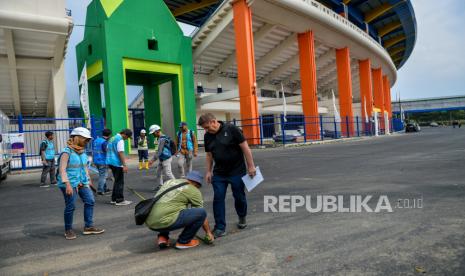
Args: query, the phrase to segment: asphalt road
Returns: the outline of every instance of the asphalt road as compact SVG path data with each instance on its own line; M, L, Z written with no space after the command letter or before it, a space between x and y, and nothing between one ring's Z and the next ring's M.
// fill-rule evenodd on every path
M260 275L415 275L417 265L429 275L465 275L465 129L436 128L424 130L420 133L396 135L342 143L282 149L255 150L254 156L267 181L248 194L249 208L249 227L241 231L235 229L236 217L230 192L227 203L228 235L216 241L214 246L202 245L198 248L182 251L171 249L160 251L154 246L155 233L142 226L136 226L132 215L134 205L118 207L107 204L108 197L96 197L95 224L107 230L102 236L79 236L76 240L68 241L63 238L63 201L61 193L55 188L38 188L39 173L12 175L0 187L0 275L63 275L67 274L98 275L153 275L164 274L187 275L237 275L251 274ZM349 213L327 212L310 213L299 207L295 213L264 213L264 195L341 195L346 203L351 195L387 196L394 211ZM154 172L138 172L134 165L126 178L126 184L148 196L154 181ZM78 203L75 215L75 230L83 229L82 204ZM211 221L212 188L205 185L203 192ZM421 208L405 208L405 199L421 199ZM197 169L204 170L203 156L194 165ZM136 197L127 190L127 199L137 201ZM397 205L400 198L403 205Z

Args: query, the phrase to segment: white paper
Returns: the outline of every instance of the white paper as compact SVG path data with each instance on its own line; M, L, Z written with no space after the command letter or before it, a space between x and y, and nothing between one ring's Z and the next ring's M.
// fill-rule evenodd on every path
M251 191L262 182L263 182L264 179L258 166L256 168L256 174L252 179L247 173L246 175L242 177L242 179L249 193Z

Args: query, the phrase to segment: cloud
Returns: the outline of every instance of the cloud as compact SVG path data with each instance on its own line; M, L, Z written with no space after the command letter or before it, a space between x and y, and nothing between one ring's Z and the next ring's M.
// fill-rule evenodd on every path
M398 80L393 89L394 93L401 92L402 98L419 98L465 94L465 58L463 58L463 48L465 45L465 32L463 28L465 21L462 14L465 14L465 1L461 0L445 0L441 1L429 0L414 0L412 3L416 14L417 24L417 41L412 54L407 62L398 72Z

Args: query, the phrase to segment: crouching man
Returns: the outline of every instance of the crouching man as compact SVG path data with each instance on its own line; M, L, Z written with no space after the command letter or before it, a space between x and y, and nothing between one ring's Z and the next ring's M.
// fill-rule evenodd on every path
M199 245L199 241L194 238L199 229L202 227L206 234L206 239L213 242L214 238L208 223L206 210L203 207L203 200L202 195L199 189L202 185L203 177L201 173L197 171L192 171L187 174L186 179L174 179L166 181L161 187L157 194L159 194L171 187L184 183L186 184L166 193L154 205L145 223L151 229L158 232L158 245L161 249L169 247L169 232L178 229L184 228L177 240L175 247L178 249L187 249Z

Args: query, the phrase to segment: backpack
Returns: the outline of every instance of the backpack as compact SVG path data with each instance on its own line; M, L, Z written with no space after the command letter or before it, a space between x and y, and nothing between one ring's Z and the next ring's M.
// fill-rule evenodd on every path
M158 195L153 198L143 200L138 203L135 207L135 213L134 213L136 225L140 225L144 224L152 209L155 204L162 196L171 191L178 188L188 184L188 182L183 182L167 189Z
M163 137L168 141L168 144L165 143L165 147L169 145L169 149L172 156L173 155L176 153L176 146L175 142L169 137L167 136Z

